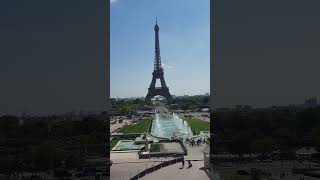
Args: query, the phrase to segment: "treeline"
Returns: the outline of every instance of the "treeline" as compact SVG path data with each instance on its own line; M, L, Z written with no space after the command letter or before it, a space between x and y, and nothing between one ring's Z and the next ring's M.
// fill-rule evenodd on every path
M144 100L139 98L130 100L123 99L119 99L111 98L111 115L128 115L133 114L139 109L143 109L146 104Z
M103 117L95 116L84 116L80 121L73 121L71 117L67 116L45 117L41 118L37 117L26 117L22 123L21 119L23 117L10 116L0 116L0 173L7 174L8 176L13 173L36 172L53 169L61 167L69 169L79 168L84 161L89 150L88 147L95 144L105 144L107 128L106 123L103 119Z
M209 108L210 106L210 99L209 95L197 95L193 96L182 96L174 98L173 103L178 105L178 109L185 110L192 110L196 109Z
M111 109L112 107L111 115L128 115L133 114L138 110L147 110L146 107L147 104L145 103L144 99L139 98L135 99L129 99L131 100L125 99L119 99L111 98ZM185 110L192 110L206 108L210 107L210 102L209 95L197 95L193 96L183 96L175 97L171 103L176 105L175 106L170 108L176 109Z
M103 133L106 132L106 127L103 120L97 118L93 116L87 116L82 118L82 120L76 121L66 118L61 118L64 120L58 119L34 119L31 117L25 119L21 123L21 118L14 116L0 116L0 139L17 138L40 138L45 139L53 137L70 136L85 135L95 131L95 132L99 132Z
M217 135L217 139L225 144L228 150L233 153L240 154L252 152L267 153L271 152L273 150L281 150L287 152L289 152L303 146L311 146L320 147L320 108L306 109L301 109L297 108L296 110L280 110L282 109L274 110L258 110L242 111L232 110L220 112L215 112L213 116L214 131Z

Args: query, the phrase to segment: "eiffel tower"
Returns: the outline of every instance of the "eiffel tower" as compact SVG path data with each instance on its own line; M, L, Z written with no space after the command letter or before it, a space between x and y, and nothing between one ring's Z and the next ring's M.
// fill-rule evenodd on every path
M154 66L154 70L152 74L153 76L151 83L148 89L148 93L145 99L147 103L150 103L151 98L155 96L160 95L166 98L168 104L170 104L172 101L172 97L169 91L169 89L166 85L164 78L164 74L163 69L161 65L160 49L159 40L159 27L156 19L156 24L154 28L155 34L155 53ZM160 79L161 85L161 87L156 87L156 80L159 79Z

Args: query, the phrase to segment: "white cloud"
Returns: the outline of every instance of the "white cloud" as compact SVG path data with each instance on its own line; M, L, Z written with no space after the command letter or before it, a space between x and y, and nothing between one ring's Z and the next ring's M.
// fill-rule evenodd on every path
M174 66L170 64L162 63L162 67L165 69L173 69L174 67Z

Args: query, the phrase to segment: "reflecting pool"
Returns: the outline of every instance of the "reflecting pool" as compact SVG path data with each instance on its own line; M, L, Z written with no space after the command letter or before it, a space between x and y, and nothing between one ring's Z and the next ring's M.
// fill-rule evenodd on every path
M192 131L190 127L187 122L183 120L177 115L175 113L171 114L162 115L158 113L156 113L152 125L151 134L160 137L169 138L174 136L177 137L187 138L189 136L193 136Z
M138 144L134 142L136 141L130 140L122 140L118 142L116 146L111 150L115 151L119 151L132 150L140 150L143 146L144 148L144 144Z

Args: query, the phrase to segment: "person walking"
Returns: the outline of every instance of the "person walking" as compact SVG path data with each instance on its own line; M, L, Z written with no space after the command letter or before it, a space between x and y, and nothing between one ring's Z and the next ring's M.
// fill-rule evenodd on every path
M184 155L182 153L182 159L181 164L182 162L182 167L179 169L183 169L184 167L185 161L184 163L185 159L184 161Z
M190 160L188 160L188 168L191 168L192 166L192 164Z

